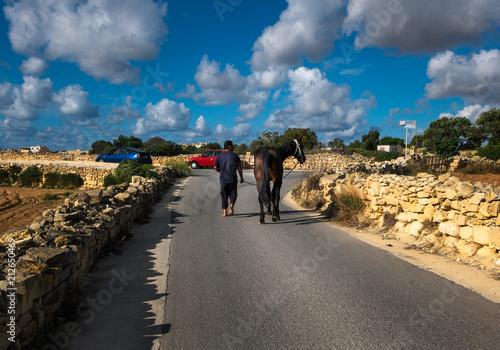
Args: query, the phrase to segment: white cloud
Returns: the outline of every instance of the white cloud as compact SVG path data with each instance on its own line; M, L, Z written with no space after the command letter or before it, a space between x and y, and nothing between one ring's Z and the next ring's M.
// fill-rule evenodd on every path
M24 83L20 86L15 86L9 83L0 84L0 115L1 115L8 119L12 119L35 120L38 115L39 109L47 107L52 101L53 92L51 79L40 79L26 75L24 78Z
M147 0L91 0L85 1L63 0L22 0L17 2L9 2L4 8L5 17L10 21L9 37L13 49L18 53L30 56L42 56L49 60L62 60L77 63L81 70L97 79L106 79L112 83L119 84L125 82L138 83L140 70L131 64L130 60L148 60L156 57L159 51L159 45L168 31L162 17L166 15L166 3Z
M460 97L472 103L500 103L500 51L496 49L488 51L482 50L469 56L458 55L450 51L438 54L429 61L426 75L434 81L426 85L426 94L428 98L435 98Z
M254 44L251 65L253 71L265 71L270 68L291 67L301 64L303 55L311 60L319 60L329 51L333 49L333 45L338 36L343 17L342 10L345 6L345 0L287 0L289 4L287 9L281 13L279 21L272 26L267 27Z
M134 134L142 136L155 132L178 131L182 131L187 129L190 120L191 112L183 103L178 103L167 99L163 99L155 105L148 103L145 117L139 119L134 128Z
M242 123L230 128L229 128L221 124L217 125L213 133L213 137L217 139L222 142L229 140L236 140L243 139L249 136L252 132L252 126L246 123Z
M113 106L111 106L111 115L107 116L106 120L113 125L117 125L121 124L126 120L137 120L142 117L142 116L138 110L134 108L133 100L133 96L127 96L124 100L122 104Z
M350 0L347 9L348 14L344 24L344 30L348 35L357 31L355 42L357 48L376 46L380 48L395 48L405 51L413 52L443 50L465 43L474 44L481 40L484 33L490 31L495 31L500 23L500 3L496 0L437 0Z
M264 110L264 106L267 102L269 98L269 90L261 90L256 87L257 82L255 77L248 78L244 77L231 64L226 64L225 69L221 72L220 63L213 60L211 62L205 54L197 68L195 79L197 86L202 90L198 92L194 85L188 84L183 92L175 95L180 98L191 98L204 104L213 106L218 105L227 105L231 103L236 103L240 105L238 111L244 115L236 120L240 122L256 118L260 112Z
M54 100L59 106L59 111L66 116L65 120L69 123L75 125L95 125L99 116L98 106L92 106L91 102L88 98L89 93L83 90L80 85L70 85L57 92L54 96Z
M81 128L77 128L66 125L61 127L50 126L36 132L33 138L37 140L37 143L42 144L53 150L61 150L76 149L85 150L89 147L91 143L83 132Z
M26 60L23 60L22 64L20 67L20 71L25 75L39 76L44 74L49 65L48 64L47 62L42 59L36 57L32 57Z
M375 107L376 103L375 97L367 92L361 99L351 100L349 85L337 85L327 79L324 73L316 69L309 69L303 66L297 69L289 71L290 85L290 90L292 94L293 104L271 114L264 124L267 128L283 130L291 127L302 128L310 128L318 132L329 132L338 134L349 133L353 130L360 130L365 123L364 119L367 109Z
M493 108L497 108L496 106L486 105L474 104L476 105L470 105L465 107L461 110L454 114L452 113L440 113L439 118L447 117L449 118L460 117L464 117L468 119L473 123L475 123L481 114L483 112L491 110Z
M203 116L200 116L197 120L194 128L190 129L187 131L183 132L183 137L189 140L193 140L201 138L210 135L212 131L211 130L207 124Z

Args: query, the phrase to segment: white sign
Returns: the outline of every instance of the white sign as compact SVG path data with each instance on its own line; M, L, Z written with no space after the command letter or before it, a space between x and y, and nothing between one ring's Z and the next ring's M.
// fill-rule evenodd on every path
M416 124L407 124L403 126L406 128L414 129L416 128Z

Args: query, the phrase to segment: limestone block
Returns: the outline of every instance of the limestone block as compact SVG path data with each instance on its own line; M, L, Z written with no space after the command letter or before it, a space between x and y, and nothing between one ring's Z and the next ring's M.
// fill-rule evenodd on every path
M447 210L451 209L451 201L447 199L445 200L441 203L441 207L442 209Z
M481 203L479 206L479 213L484 216L489 218L492 217L496 217L499 215L500 211L500 201L493 201L495 202L487 203L489 202Z
M447 221L447 215L445 211L438 209L434 211L433 218L432 222L433 221L439 223L444 222L446 219Z
M474 242L478 243L482 245L489 245L489 233L490 229L489 227L481 226L474 226L473 231L473 236Z
M465 227L460 227L460 237L465 240L467 241L471 241L473 240L473 236L474 230L473 232L473 227L469 226L463 226Z
M482 246L476 243L464 241L465 240L459 240L457 244L456 243L456 247L459 253L468 257L471 257L477 253L477 252Z
M472 196L474 194L475 188L472 184L464 182L461 182L463 183L459 183L456 187L457 195L459 198L468 198Z
M481 192L477 192L469 199L469 203L477 205L484 201L486 196L486 194Z
M419 236L423 228L424 227L422 223L417 221L413 221L407 228L407 232L411 235L417 237Z
M460 233L460 229L458 225L455 222L451 221L447 221L440 223L438 226L438 230L443 234L451 236L458 237Z
M479 211L479 205L470 203L467 203L465 206L465 212L478 213Z
M419 198L418 200L418 204L425 206L427 206L431 202L430 198Z
M489 231L489 246L494 249L500 249L500 229L496 228L491 228Z
M425 206L414 202L415 203L411 203L409 207L409 211L415 213L423 213L425 208Z
M458 237L447 236L444 241L443 245L446 247L455 248L457 248L457 245L460 240Z
M490 202L498 200L500 200L500 196L497 194L492 190L491 190L486 193L485 200L486 202Z
M478 249L478 250L475 255L478 259L482 260L487 259L493 256L495 252L495 250L487 246L483 246L482 248Z
M396 216L396 220L398 221L405 222L410 222L415 221L417 220L419 216L417 213L409 212L401 212Z
M426 206L423 213L420 217L421 221L433 221L433 217L436 210L433 205L430 205L430 204Z
M445 197L450 200L454 200L458 198L458 193L455 187L452 187L450 186L446 188L445 193Z
M463 215L456 215L455 220L455 221L459 226L463 226L467 225L470 220L471 219L467 216Z

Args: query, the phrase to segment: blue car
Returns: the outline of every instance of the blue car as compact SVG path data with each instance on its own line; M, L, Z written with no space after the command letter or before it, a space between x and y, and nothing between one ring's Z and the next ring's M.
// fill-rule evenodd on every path
M136 160L143 164L152 164L152 159L150 154L146 151L140 149L127 147L117 147L111 149L105 153L98 156L94 161L101 162L107 162L118 163L124 160L130 159L131 160Z

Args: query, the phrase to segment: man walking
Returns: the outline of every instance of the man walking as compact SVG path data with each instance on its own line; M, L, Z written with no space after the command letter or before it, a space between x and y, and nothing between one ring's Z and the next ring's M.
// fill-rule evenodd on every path
M239 156L233 152L234 148L233 142L228 140L224 144L225 151L219 154L216 159L214 166L215 170L220 173L220 182L223 216L228 216L227 209L229 203L229 215L234 215L234 207L237 197L237 176L236 172L238 172L240 177L240 183L244 182Z

